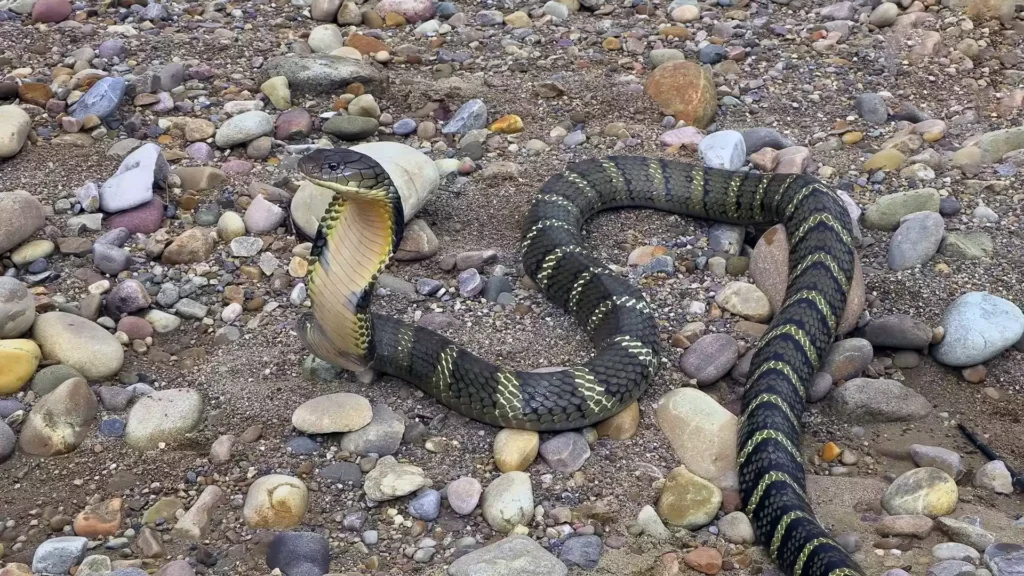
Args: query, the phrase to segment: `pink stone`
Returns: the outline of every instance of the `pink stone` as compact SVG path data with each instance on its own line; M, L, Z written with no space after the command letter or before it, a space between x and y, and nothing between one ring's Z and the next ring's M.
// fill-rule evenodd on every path
M152 325L144 319L136 316L126 316L117 322L117 330L125 333L132 340L144 340L148 337L152 336L154 331Z
M779 151L778 156L778 162L775 171L776 173L799 174L803 173L810 158L810 149L800 146L793 146Z
M312 118L308 111L302 108L292 108L280 114L275 124L275 138L284 141L308 137L312 130Z
M164 205L160 198L155 197L147 203L132 209L112 215L104 222L109 229L121 227L127 228L132 233L150 234L159 229L163 221Z
M379 15L383 17L389 12L394 12L399 14L405 18L408 22L417 22L429 20L435 15L435 8L433 0L383 0L377 4L376 9Z
M231 159L224 163L222 167L223 172L230 175L237 175L248 174L253 169L253 165L249 162L243 160Z
M662 144L666 146L682 146L690 150L695 151L700 141L703 139L704 135L700 129L692 126L687 126L667 131L660 136L658 140Z
M34 22L51 23L55 23L63 21L71 15L72 11L72 4L67 0L38 0L34 5L32 11L32 18Z

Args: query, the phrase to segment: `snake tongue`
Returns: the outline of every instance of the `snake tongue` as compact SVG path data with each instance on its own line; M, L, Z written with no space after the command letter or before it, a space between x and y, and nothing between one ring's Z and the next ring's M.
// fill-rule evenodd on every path
M340 350L333 346L316 321L311 312L306 312L297 319L296 330L299 337L310 352L319 359L338 367L360 373L370 367L370 362L359 356Z

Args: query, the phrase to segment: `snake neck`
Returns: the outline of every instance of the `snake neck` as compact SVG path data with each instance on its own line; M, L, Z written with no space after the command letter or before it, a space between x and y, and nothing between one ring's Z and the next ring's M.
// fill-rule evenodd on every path
M401 206L385 197L358 195L346 189L336 189L336 194L320 223L311 253L312 264L308 276L309 297L314 300L330 302L333 314L326 318L316 318L308 312L299 319L298 332L300 337L311 352L320 359L348 370L361 371L371 366L375 355L372 320L370 309L376 281L385 268L400 243L403 232Z

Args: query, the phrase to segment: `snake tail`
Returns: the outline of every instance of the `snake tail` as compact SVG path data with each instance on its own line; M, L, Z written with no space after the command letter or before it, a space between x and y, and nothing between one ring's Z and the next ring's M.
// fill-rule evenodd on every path
M619 156L574 162L545 182L527 212L522 228L521 255L524 270L547 297L588 330L596 354L580 366L548 372L515 371L496 366L432 330L369 311L369 287L391 255L400 234L393 205L390 219L353 216L388 211L371 205L397 202L386 175L365 166L374 162L345 149L313 151L299 162L299 171L316 184L333 189L342 197L322 220L309 280L312 308L300 322L300 336L315 355L329 362L355 361L414 384L460 415L497 426L544 431L576 429L604 420L641 397L662 363L658 322L639 289L583 249L582 226L595 213L617 207L641 207L728 223L762 225L785 224L790 244L790 276L785 300L756 347L742 401L738 453L740 495L759 539L785 573L796 576L849 576L862 574L860 567L815 518L806 494L803 461L798 448L808 386L835 335L853 278L855 257L850 216L836 193L809 176L729 171L658 158Z

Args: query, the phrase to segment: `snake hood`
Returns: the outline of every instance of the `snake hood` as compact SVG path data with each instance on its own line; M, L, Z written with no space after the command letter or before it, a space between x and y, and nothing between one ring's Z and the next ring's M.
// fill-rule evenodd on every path
M548 372L516 371L497 366L433 330L369 311L373 285L402 238L400 205L379 165L351 151L318 150L300 161L299 170L313 182L336 192L317 233L308 283L312 307L302 335L313 354L341 365L350 360L412 383L457 413L491 425L545 431L582 428L610 417L641 397L660 366L660 330L655 316L638 288L585 250L581 229L591 214L613 207L647 207L726 223L785 224L790 251L790 274L785 300L756 346L744 394L737 445L740 495L760 541L787 574L802 576L851 576L863 574L855 561L816 520L806 497L804 463L798 448L808 386L837 331L853 278L856 260L850 216L838 196L820 182L804 175L728 171L657 158L620 156L574 162L544 183L523 219L520 256L525 274L554 302L588 331L596 354L580 366Z

